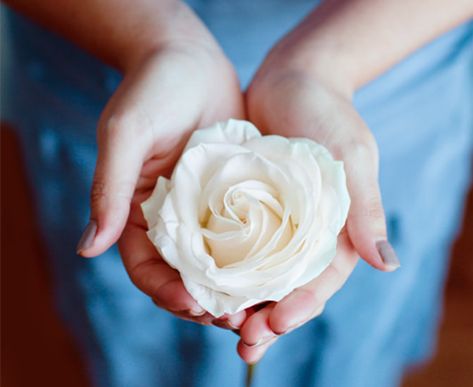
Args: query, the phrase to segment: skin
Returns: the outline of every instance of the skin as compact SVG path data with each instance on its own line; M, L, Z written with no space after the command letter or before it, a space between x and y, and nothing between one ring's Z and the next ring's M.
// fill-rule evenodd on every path
M278 338L319 315L332 295L341 288L355 267L359 256L379 270L388 271L394 269L384 263L375 247L376 241L386 239L386 226L378 182L378 150L371 132L353 107L352 98L354 91L430 40L473 16L471 0L457 0L446 7L444 0L406 1L352 0L328 0L310 14L272 49L256 75L243 99L233 68L211 35L194 14L182 2L135 0L131 8L126 0L80 1L64 0L59 8L53 0L35 1L6 1L12 7L68 38L123 72L124 80L102 113L97 132L99 151L91 198L91 219L97 222L98 228L93 242L79 253L86 257L98 256L118 240L123 262L133 282L159 306L182 318L229 329L238 329L241 337L237 350L242 359L249 363L257 362ZM352 203L345 231L340 235L337 255L327 270L312 282L296 290L277 303L271 303L260 309L253 308L216 321L197 304L184 288L178 274L163 261L145 235L146 228L139 205L150 193L159 175L169 175L191 130L231 117L242 118L246 116L265 133L310 137L323 144L345 164Z
M123 73L124 79L102 112L97 128L98 158L91 193L91 219L97 222L98 228L92 244L78 252L85 257L93 257L101 254L118 241L123 262L133 283L152 299L154 303L179 317L209 325L213 318L201 308L185 289L178 273L164 262L146 236L146 224L139 205L150 195L158 176L170 174L190 133L197 128L208 126L217 121L244 117L244 101L234 69L210 33L187 6L173 1L135 1L131 8L128 1L109 0L78 2L65 0L59 10L52 1L39 2L13 1L10 5L73 41L117 68ZM238 328L247 316L245 310L229 319Z
M465 1L455 1L446 13L442 1L434 0L425 2L358 0L347 1L329 0L314 11L272 49L251 83L246 100L249 119L265 132L298 137L310 137L326 146L336 158L345 161L348 187L352 201L345 234L339 237L337 255L327 270L319 277L293 292L277 303L269 305L247 318L241 329L241 339L238 345L238 352L245 361L251 363L257 362L282 333L286 333L319 315L327 302L344 284L355 267L358 255L375 268L386 272L395 269L384 264L375 246L376 241L387 239L385 218L378 181L378 149L372 134L353 106L352 99L355 90L373 79L419 47L443 32L472 17L473 5Z

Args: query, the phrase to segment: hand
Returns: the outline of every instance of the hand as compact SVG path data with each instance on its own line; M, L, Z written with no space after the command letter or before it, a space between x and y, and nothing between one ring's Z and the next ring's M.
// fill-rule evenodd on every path
M218 47L211 40L209 44L183 43L166 45L146 58L126 73L122 83L106 107L99 122L98 135L99 151L91 198L91 221L78 248L81 255L89 257L101 254L120 238L119 246L124 264L134 284L153 299L156 304L180 317L207 324L211 322L212 317L204 311L186 291L178 273L164 262L146 236L147 228L139 205L150 195L158 176L170 174L192 130L231 117L243 117L243 103L238 81L231 66ZM245 316L245 311L238 315L230 316L233 325L239 325Z
M337 248L337 254L327 269L318 277L302 287L295 290L277 303L273 302L256 312L248 311L249 316L243 324L240 330L240 339L237 349L239 354L244 361L251 364L259 361L271 345L275 343L279 336L290 332L321 314L324 310L325 304L344 284L353 270L358 260L358 256L345 233L340 236Z
M395 270L399 265L393 249L387 241L385 218L377 179L378 173L378 150L373 136L352 105L350 89L339 83L339 78L327 72L327 76L320 76L324 72L307 68L304 48L295 41L293 34L278 44L265 61L252 82L247 93L247 110L250 120L266 134L274 133L289 137L309 137L327 147L337 159L344 161L348 187L352 201L346 227L346 233L339 238L337 255L327 270L318 278L301 288L296 290L278 303L272 303L250 316L241 328L241 339L238 348L241 357L248 362L254 362L261 358L266 350L276 339L279 334L285 333L320 314L326 302L345 282L356 264L358 255L378 270L389 271Z

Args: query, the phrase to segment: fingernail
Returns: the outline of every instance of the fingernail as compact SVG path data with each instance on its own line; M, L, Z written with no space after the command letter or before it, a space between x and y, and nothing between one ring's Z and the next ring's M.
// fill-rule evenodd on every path
M239 328L235 326L232 322L225 318L224 319L220 318L219 318L212 320L212 324L217 327L234 331L239 329Z
M189 314L195 317L198 317L204 315L206 312L203 308L197 305L195 306L189 310Z
M278 336L279 336L287 334L298 328L304 324L307 320L307 318L295 323L292 323L286 330L279 332L274 332L274 329L273 332Z
M381 240L376 243L377 249L382 259L388 270L393 271L400 267L400 262L391 244L386 240Z
M231 315L228 316L228 320L227 321L229 326L230 326L234 329L239 329L243 324L246 319L247 315L245 312L241 312Z
M78 243L76 250L77 254L81 254L82 251L92 246L96 233L97 229L97 225L96 221L92 220L90 220L83 233Z
M253 344L249 344L243 341L242 341L245 346L249 348L252 348L257 347L263 345L267 343L273 339L277 337L273 336L267 336L260 339L255 343Z

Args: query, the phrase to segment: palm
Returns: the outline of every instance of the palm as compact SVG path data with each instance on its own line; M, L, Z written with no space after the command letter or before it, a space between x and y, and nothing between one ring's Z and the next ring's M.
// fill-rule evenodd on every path
M136 100L140 100L140 112L146 119L147 128L144 135L147 140L144 146L146 150L131 202L130 211L123 233L119 241L119 247L124 264L134 284L151 298L158 305L181 317L207 324L211 322L212 317L208 314L200 315L202 310L185 289L178 273L166 264L146 235L147 226L140 207L141 203L149 197L159 176L169 177L180 155L190 133L193 129L206 126L220 120L242 116L242 98L238 84L228 68L219 68L213 72L208 69L201 71L195 56L190 57L186 52L182 53L173 51L167 55L161 54L149 69L150 76L145 78L145 82L160 84L159 88L153 89L147 88L144 93L141 89L128 90L124 98L136 104ZM162 125L162 117L167 117L165 126ZM218 85L213 91L209 84ZM115 104L121 104L125 102L121 99ZM169 83L170 78L175 82ZM213 79L206 79L211 75Z
M344 161L352 203L346 227L338 239L337 254L327 269L318 277L309 283L293 292L277 303L272 303L248 317L241 329L241 338L237 350L246 362L254 362L260 359L269 346L277 339L277 335L288 332L322 313L325 304L344 284L353 270L361 252L354 248L352 241L359 241L359 231L350 225L357 225L359 212L364 213L366 206L364 179L358 171L367 163L367 170L377 169L376 146L369 131L349 101L307 76L281 71L281 67L260 77L257 75L248 92L247 99L248 113L251 120L267 134L277 134L289 137L306 137L311 138L327 147L336 158ZM366 156L366 161L360 158ZM266 338L261 344L261 338Z

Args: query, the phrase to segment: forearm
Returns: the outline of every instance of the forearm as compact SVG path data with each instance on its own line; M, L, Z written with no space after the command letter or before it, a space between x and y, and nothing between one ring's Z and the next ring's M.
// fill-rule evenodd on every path
M136 0L132 1L124 0L63 0L59 2L54 0L33 1L29 0L8 0L5 2L14 9L41 24L67 38L111 65L122 70L132 67L134 63L150 53L171 42L180 41L204 41L212 38L209 33L188 8L179 1L171 0Z
M288 37L282 44L296 44L299 55L298 64L317 72L323 77L330 77L344 87L352 91L373 79L412 52L442 33L466 21L473 16L473 3L469 0L458 0L447 3L443 0L404 1L360 0L345 1L341 0L327 0L307 17Z

